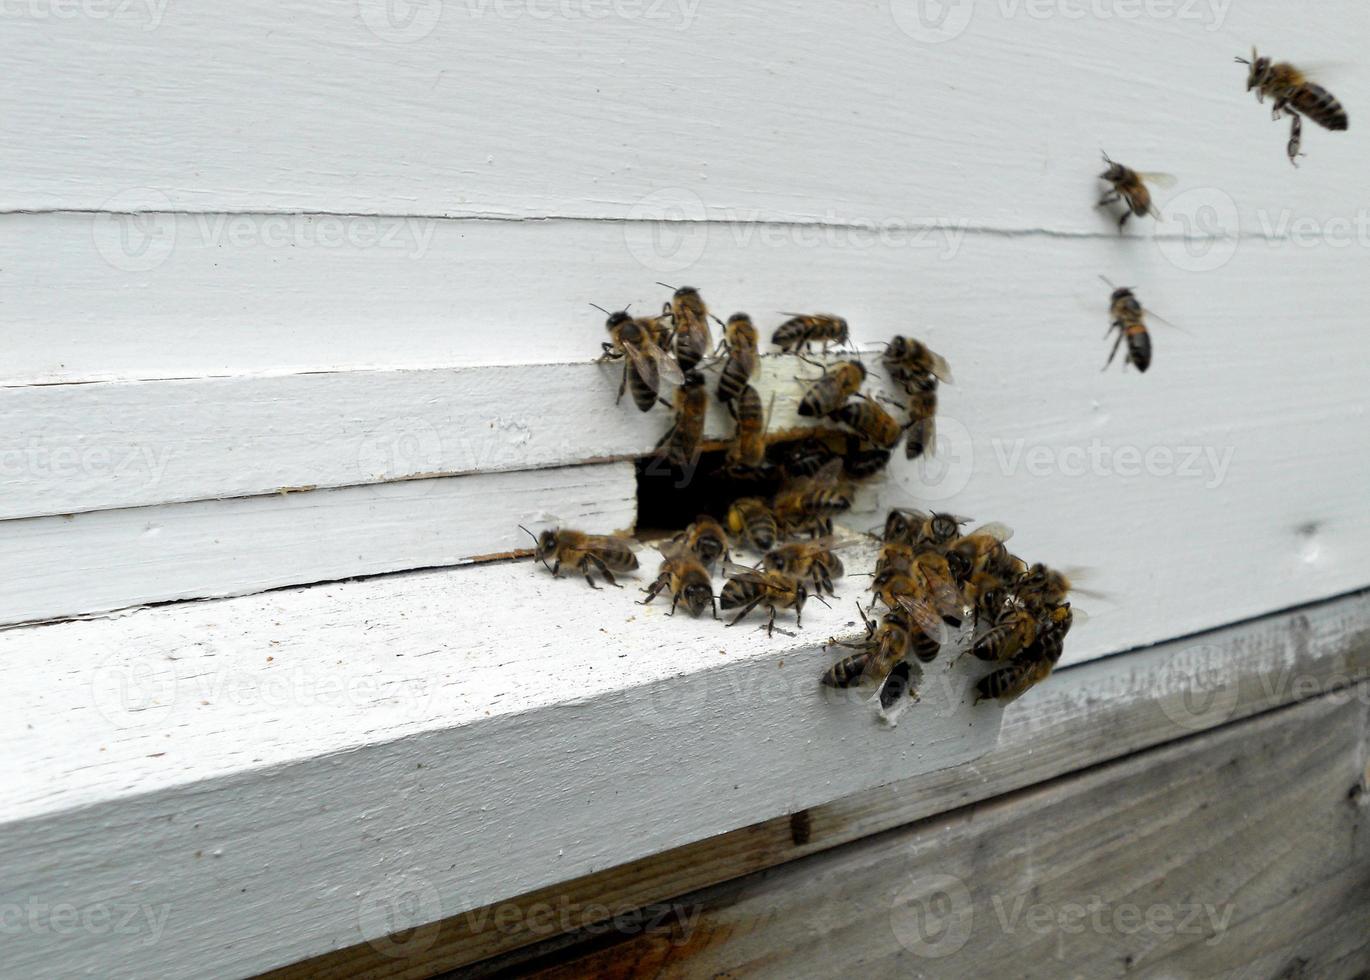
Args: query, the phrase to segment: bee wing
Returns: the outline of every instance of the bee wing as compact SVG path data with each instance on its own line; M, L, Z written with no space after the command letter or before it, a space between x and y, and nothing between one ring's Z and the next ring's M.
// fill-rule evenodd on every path
M1167 189L1175 186L1177 182L1177 178L1171 174L1163 172L1139 172L1138 176L1148 183L1164 189Z
M943 576L940 572L935 573L920 565L919 570L926 584L927 591L934 607L939 614L953 615L959 618L963 615L966 603L964 597L951 578Z
M1005 543L1013 537L1014 533L1012 528L1000 522L990 522L976 529L972 534L981 534L986 535L1001 543Z
M942 356L935 353L936 352L928 351L930 362L934 376L938 378L939 381L950 384L955 383L948 363Z
M931 602L921 597L901 595L896 597L896 601L913 619L916 624L929 636L935 638L940 638L947 627L940 615Z
M767 580L764 574L758 570L747 566L737 564L731 561L723 561L722 570L726 578L766 585Z
M622 348L637 373L652 390L659 390L660 374L655 358L647 356L636 344L623 343ZM651 349L656 350L655 345L651 345Z
M650 364L651 378L663 380L671 385L680 386L684 381L684 376L677 363L670 355L652 340L644 338L643 351L637 352L642 361ZM634 360L634 364L643 374L644 379L650 375L643 372L641 364L638 360Z
M810 485L816 488L834 485L838 483L843 469L843 460L839 457L831 460L824 464L810 479Z
M1192 332L1171 322L1160 316L1148 307L1143 307L1144 312L1149 321L1153 321L1186 334L1192 336Z

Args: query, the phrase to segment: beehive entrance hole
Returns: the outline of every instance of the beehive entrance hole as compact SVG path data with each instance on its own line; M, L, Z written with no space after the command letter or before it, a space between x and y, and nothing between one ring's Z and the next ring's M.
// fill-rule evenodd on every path
M780 485L779 474L757 479L740 479L723 473L726 451L719 449L702 453L692 473L674 470L652 456L636 460L637 514L637 537L647 540L669 536L685 528L700 515L709 515L723 522L732 501L748 496L772 497Z

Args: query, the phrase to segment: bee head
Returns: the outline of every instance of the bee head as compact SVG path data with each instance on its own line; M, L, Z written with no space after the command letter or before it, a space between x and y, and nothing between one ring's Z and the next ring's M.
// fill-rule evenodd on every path
M553 529L546 529L538 536L522 525L519 525L520 529L530 536L535 542L534 560L546 563L546 559L556 552L558 540L557 531Z
M961 522L954 516L946 514L934 513L929 523L929 529L932 539L935 543L945 543L950 541L958 535Z
M692 615L698 616L712 605L714 598L710 586L701 582L695 582L686 586L683 591L683 597Z
M609 314L606 323L606 328L612 331L631 321L632 317L626 310L621 310Z
M1253 46L1251 59L1249 60L1238 57L1235 61L1249 66L1247 85L1247 92L1257 87L1271 65L1271 58L1259 56L1255 47Z
M673 295L675 299L685 300L693 298L697 299L699 294L697 288L690 286L682 286L675 290Z
M1133 298L1133 292L1131 288L1125 287L1119 287L1114 290L1111 295L1111 302L1116 303L1121 300Z
M1103 158L1107 165L1107 169L1100 175L1100 179L1115 183L1123 180L1126 175L1126 168L1122 165L1110 159L1105 152Z
M946 556L948 567L954 579L959 582L964 582L969 578L971 571L971 564L966 555L954 549L948 552Z

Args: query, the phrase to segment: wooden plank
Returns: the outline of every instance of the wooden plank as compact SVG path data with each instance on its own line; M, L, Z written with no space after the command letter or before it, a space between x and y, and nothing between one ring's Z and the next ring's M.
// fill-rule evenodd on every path
M412 949L367 942L278 971L274 980L361 978L369 980L417 980L538 943L551 945L567 914L572 927L595 926L616 912L668 907L676 897L1015 791L1334 690L1344 699L1351 685L1370 676L1370 599L1361 596L1116 658L1067 669L1007 712L998 747L972 765L895 783L582 878L565 881L470 914L457 915L424 928Z
M1370 299L1358 247L1329 224L1309 228L1302 196L1325 181L1277 172L1259 196L1276 224L1298 220L1301 231L1262 241L1223 237L1222 211L1201 194L1190 200L1196 240L1006 235L993 229L919 241L890 235L854 239L809 228L712 222L691 226L686 264L669 263L679 240L648 225L603 221L518 222L414 219L392 247L340 242L324 247L289 247L273 242L269 216L168 216L165 251L153 251L154 265L133 270L94 231L101 216L84 214L0 214L0 385L365 369L414 369L526 362L576 362L598 355L604 318L588 304L653 311L668 295L655 281L697 284L720 317L748 310L769 336L785 310L832 310L847 317L858 341L870 343L904 331L924 338L953 362L961 391L980 411L995 404L997 390L1019 392L1018 408L1043 427L1080 415L1055 387L1067 386L1099 421L1133 410L1164 415L1169 394L1182 389L1219 414L1223 403L1203 393L1250 384L1277 398L1308 369L1324 372L1332 388L1353 366L1329 364L1320 354L1358 339L1355 309ZM1136 286L1143 301L1191 335L1155 328L1155 364L1144 379L1102 375L1107 292L1097 275ZM1072 207L1089 211L1093 191L1086 179L1071 183ZM233 237L201 225L229 219L259 233ZM1257 408L1252 420L1278 417Z
M354 486L429 477L528 470L649 454L671 424L672 414L663 408L640 413L627 398L615 405L621 367L584 362L414 371L374 371L0 389L0 411L12 421L6 467L0 477L0 519L37 516L276 492L282 488ZM795 380L796 360L777 356L763 358L755 381L777 432L811 427L795 413L806 385ZM735 425L724 408L711 400L705 438L717 442L731 437Z
M666 617L659 606L640 608L624 623L624 596L530 574L521 606L503 606L483 566L157 609L114 620L22 628L0 634L0 656L29 664L1 692L3 714L26 722L1 731L0 755L14 771L0 855L8 871L1 896L61 896L78 907L114 898L145 907L175 909L158 944L122 937L23 936L7 946L8 963L61 963L69 972L118 961L131 973L253 973L363 942L410 923L434 921L787 813L811 810L811 846L913 820L902 807L930 806L933 812L1126 751L1131 741L1154 744L1369 673L1370 602L1359 597L1067 672L1014 706L1021 734L988 760L900 786L900 780L986 752L996 737L977 716L945 708L962 688L930 679L924 701L893 730L879 726L860 705L821 696L815 678L831 658L809 645L847 618L816 606L802 640ZM795 855L789 818L778 837L772 823L740 833L728 858L698 860L698 873L734 877L740 863ZM695 888L654 889L689 880L697 865L650 860L620 882L642 881L652 900ZM409 579L415 604L402 612L376 599L377 585ZM853 795L864 784L863 806L831 821L815 806ZM65 860L60 884L40 857L60 844ZM542 596L562 607L539 617L526 613ZM356 611L355 626L338 619L337 604ZM165 873L150 877L135 873L154 861Z
M1247 215L1273 200L1316 218L1346 214L1346 192L1360 178L1364 134L1309 132L1303 173L1294 174L1282 154L1286 132L1244 89L1244 70L1231 60L1262 38L1276 56L1344 64L1332 87L1341 94L1368 87L1358 42L1370 24L1363 3L1327 0L1293 24L1279 4L1120 4L1092 17L1067 4L1005 3L993 8L957 7L943 30L931 29L918 5L824 8L795 1L561 4L474 2L397 8L367 0L344 13L325 0L294 3L287 18L270 0L243 2L229 17L151 0L88 16L12 15L2 45L15 82L5 93L8 127L27 134L0 155L0 208L381 213L497 218L706 216L856 224L962 222L1011 230L1111 234L1111 221L1091 210L1101 146L1128 163L1182 174L1188 187L1224 189ZM71 76L61 92L43 81Z
M281 587L459 563L528 549L530 542L517 525L563 525L601 534L632 529L636 518L636 478L632 463L613 463L559 469L491 474L108 511L0 523L0 576L12 584L0 598L0 623L7 624L105 612L148 603L248 594Z
M938 975L1042 977L1121 975L1129 971L1172 976L1288 976L1295 963L1307 976L1351 975L1370 953L1370 882L1359 837L1366 831L1367 811L1348 804L1348 788L1358 780L1364 764L1370 687L1361 685L1353 698L1325 697L1057 782L980 804L676 901L675 909L688 915L587 954L527 973L544 978L840 975L858 961L863 977L902 977L923 969Z
M897 727L882 723L858 697L827 700L817 678L832 658L819 645L832 634L854 635L850 609L809 605L801 631L783 613L771 640L759 615L731 630L712 620L668 615L668 604L633 605L648 574L625 578L629 591L590 588L524 564L389 576L205 603L173 604L110 619L22 627L0 632L0 660L28 665L0 694L0 714L23 721L0 731L10 790L0 835L0 904L32 896L84 906L116 896L140 907L177 909L154 945L129 934L117 960L133 975L248 974L347 944L358 920L383 934L386 892L419 867L437 884L443 908L479 907L506 890L522 892L863 789L971 760L994 746L1002 712L996 703L969 709L979 662L946 658L930 669L926 694ZM86 948L49 930L15 938L6 948L7 966L22 971L61 953L65 970L109 969L112 936L93 937ZM63 850L64 874L54 879L49 856L80 822L97 820ZM887 747L877 762L851 767L851 752L873 742ZM206 805L216 784L248 806ZM850 553L851 574L869 570L873 551ZM156 837L158 876L138 874ZM800 778L814 765L833 773L820 783ZM746 765L718 766L745 744ZM399 606L383 598L398 588L409 597Z

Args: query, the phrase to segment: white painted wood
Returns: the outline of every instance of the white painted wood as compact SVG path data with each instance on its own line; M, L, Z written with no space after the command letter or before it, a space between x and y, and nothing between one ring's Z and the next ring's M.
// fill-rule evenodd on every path
M1347 134L1310 133L1304 172L1296 175L1283 158L1284 132L1244 89L1244 70L1231 60L1257 42L1279 57L1344 63L1332 89L1353 94L1370 84L1360 46L1370 15L1357 0L1326 0L1293 19L1281 3L1102 4L1002 2L956 5L943 31L928 35L918 16L936 17L939 8L872 0L820 8L798 0L539 3L533 0L414 4L301 2L284 9L268 0L242 3L228 19L209 9L143 0L86 14L96 3L16 5L0 43L14 82L3 95L6 129L20 134L0 154L0 207L13 210L62 209L327 212L503 217L737 216L790 220L962 222L977 226L1097 233L1111 229L1088 208L1101 147L1146 169L1172 170L1191 187L1224 187L1249 210L1293 198L1319 217L1344 213L1369 147L1358 124Z
M77 514L0 523L0 579L8 583L0 599L0 624L104 612L147 603L251 593L286 586L437 566L528 549L531 542L517 527L569 526L597 534L631 530L636 518L636 480L630 462L557 469L489 474Z
M798 640L666 615L661 606L628 610L625 594L549 579L517 565L425 573L143 611L118 619L22 628L0 634L0 658L29 664L0 690L8 794L0 849L6 869L0 902L147 909L163 923L116 934L58 934L36 926L6 942L8 968L111 975L244 975L404 928L867 788L973 759L994 741L998 718L953 705L961 686L934 683L896 729L879 726L859 705L821 698L815 677L830 658L810 644L846 619L817 605ZM1124 701L1160 706L1181 736L1231 719L1245 684L1286 701L1345 684L1365 669L1357 653L1369 621L1363 596L1061 674L1051 684L1087 679L1074 693L1081 726ZM1034 696L1012 708L1030 744ZM63 874L54 877L50 856L60 847Z
M82 952L70 938L35 931L7 944L7 968L21 970L60 954L67 974L95 968L139 974L245 974L343 943L359 919L383 933L385 904L417 869L442 887L441 909L480 905L492 893L522 891L899 778L966 762L993 747L1002 711L995 704L968 710L977 663L945 659L930 669L923 697L895 728L880 722L856 696L825 696L818 675L833 658L818 647L833 632L852 635L850 608L811 604L799 635L767 637L758 616L730 630L720 622L667 616L667 603L633 606L637 591L589 588L522 563L396 576L136 612L120 618L20 628L0 633L0 659L44 665L0 694L0 713L17 721L0 735L8 788L0 846L6 868L0 903L30 896L84 905L105 900L173 910L155 943L132 935L116 956L110 937ZM132 842L155 837L135 801L160 799L191 839L163 840L156 874L131 873ZM181 796L221 780L248 788L264 777L287 809L200 807ZM49 834L78 811L98 820L105 830L81 835L59 884L51 875ZM326 771L347 800L309 785L309 773ZM281 886L296 894L293 911L275 907ZM298 865L305 853L322 857L329 870ZM872 551L852 555L853 570L869 567ZM745 748L746 766L719 764ZM385 811L394 804L409 814L396 824ZM277 842L261 850L256 830ZM203 955L186 956L194 936Z
M276 492L281 488L349 486L423 477L537 469L652 452L674 417L664 405L642 414L627 396L614 403L622 372L620 364L584 362L418 371L368 371L0 389L0 413L11 422L0 478L0 519ZM795 412L806 385L795 380L798 373L815 379L820 372L788 356L763 357L754 383L771 413L772 433L812 426ZM711 399L705 440L731 439L735 425L725 409Z

